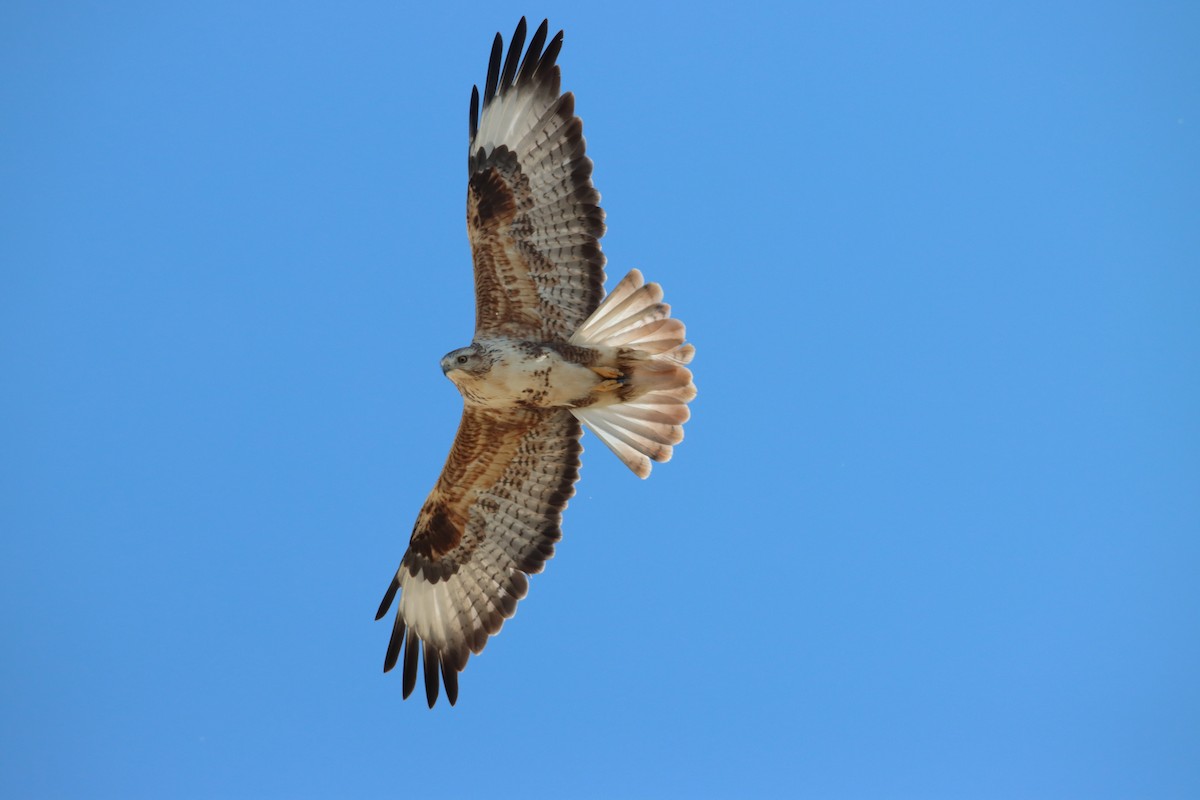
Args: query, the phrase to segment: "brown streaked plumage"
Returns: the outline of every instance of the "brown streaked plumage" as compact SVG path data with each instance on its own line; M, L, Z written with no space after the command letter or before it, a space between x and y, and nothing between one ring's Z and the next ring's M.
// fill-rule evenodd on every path
M555 62L563 41L561 31L547 43L548 23L540 25L521 59L527 25L522 18L505 59L500 35L494 41L481 105L477 87L471 94L467 224L475 268L476 324L472 345L447 353L441 367L464 396L463 418L442 472L416 519L408 549L379 607L378 620L400 596L383 670L403 663L403 694L406 699L415 688L419 663L423 663L427 703L433 707L442 682L451 705L457 701L459 672L512 615L529 588L527 576L541 571L561 536L561 518L578 477L582 422L642 478L649 475L651 460L667 461L679 440L695 390L687 365L694 352L656 284L646 284L635 269L604 298L604 256L598 243L606 228L572 95L560 93L560 71Z

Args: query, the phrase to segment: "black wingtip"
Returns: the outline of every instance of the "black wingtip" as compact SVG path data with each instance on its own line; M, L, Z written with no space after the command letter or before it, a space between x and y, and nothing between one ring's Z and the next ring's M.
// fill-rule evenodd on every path
M393 601L400 586L399 574L393 578L393 579L381 602L379 608L375 617L376 621L382 619L388 611Z
M535 75L538 79L544 79L545 75L549 73L555 65L556 60L562 48L564 36L563 31L559 30L555 35L548 45L539 62Z
M455 706L458 696L458 673L454 666L448 664L447 659L443 658L441 661L441 673L447 699L451 706Z
M404 639L405 631L406 627L401 615L397 612L395 622L391 636L385 656L383 671L386 673L393 669L397 662Z
M522 16L510 41L508 54L505 60L500 79L499 92L502 96L512 86L524 45L526 33L526 19Z
M478 131L479 115L479 94L477 86L473 86L471 95L469 115L469 141L474 141L476 135Z
M410 627L407 632L405 643L405 650L403 664L402 689L402 698L407 699L412 693L415 687L417 671L417 663L420 641L414 630Z
M521 64L517 81L521 83L529 80L535 69L548 33L548 20L543 20L530 42L525 56Z
M495 36L489 62L487 77L483 98L483 104L485 108L494 98L500 72L500 65L503 52L503 42L501 34L497 32Z
M424 678L428 708L433 709L439 693L439 658L437 650L425 641L424 646Z
M499 32L495 35L489 60L487 76L482 96L477 86L473 86L469 115L469 139L473 142L478 134L480 119L483 112L496 97L504 95L508 89L533 79L544 80L553 72L554 65L562 45L563 33L560 29L543 53L543 47L547 39L549 27L548 19L543 20L526 48L527 19L522 16L509 43L508 53L505 57L503 37Z

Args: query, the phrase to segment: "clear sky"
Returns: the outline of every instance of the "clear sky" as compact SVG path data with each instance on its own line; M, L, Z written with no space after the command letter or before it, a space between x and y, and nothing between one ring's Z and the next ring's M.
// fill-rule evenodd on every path
M17 798L448 797L1197 798L1200 790L1200 7L1193 2L685 4L4 3L0 11L0 604L0 796ZM461 400L437 367L443 353L470 342L474 305L464 221L467 114L471 84L483 82L493 33L510 34L522 13L565 30L564 87L575 91L608 220L609 285L634 266L661 283L697 348L695 413L674 459L642 483L591 437L559 551L509 624L463 672L458 707L402 701L399 675L380 672L391 623L372 619L454 435Z

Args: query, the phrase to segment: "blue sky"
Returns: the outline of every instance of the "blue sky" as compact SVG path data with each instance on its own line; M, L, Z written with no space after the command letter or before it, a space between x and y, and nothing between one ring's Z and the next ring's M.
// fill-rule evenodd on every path
M11 2L0 9L0 372L0 557L4 566L0 794L10 797L346 797L379 795L570 797L1194 797L1200 794L1200 11L1194 3L784 4L550 4L59 4ZM399 676L380 673L390 625L372 619L456 428L461 403L437 359L470 340L474 304L463 216L468 98L497 29L509 35L522 13L565 30L564 85L575 92L608 217L609 285L634 266L661 283L697 348L695 413L673 461L642 483L591 437L561 547L514 617L463 674L458 707L401 701Z

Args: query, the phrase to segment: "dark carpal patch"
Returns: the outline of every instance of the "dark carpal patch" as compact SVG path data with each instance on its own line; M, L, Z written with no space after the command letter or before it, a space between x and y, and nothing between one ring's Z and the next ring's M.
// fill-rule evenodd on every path
M413 577L422 574L430 583L436 583L457 573L461 565L461 559L446 559L446 555L459 548L463 538L463 525L457 523L444 505L428 503L419 515L413 531L409 549L402 562L402 568L406 568Z
M461 532L441 506L432 506L423 516L423 524L418 523L419 527L412 540L413 549L429 558L440 558L454 548L461 539Z
M489 229L512 220L516 213L517 203L509 182L497 166L488 166L471 176L469 188L473 201L476 228L482 230ZM504 163L519 175L519 168L516 164L515 156L502 147L495 152L489 162Z

